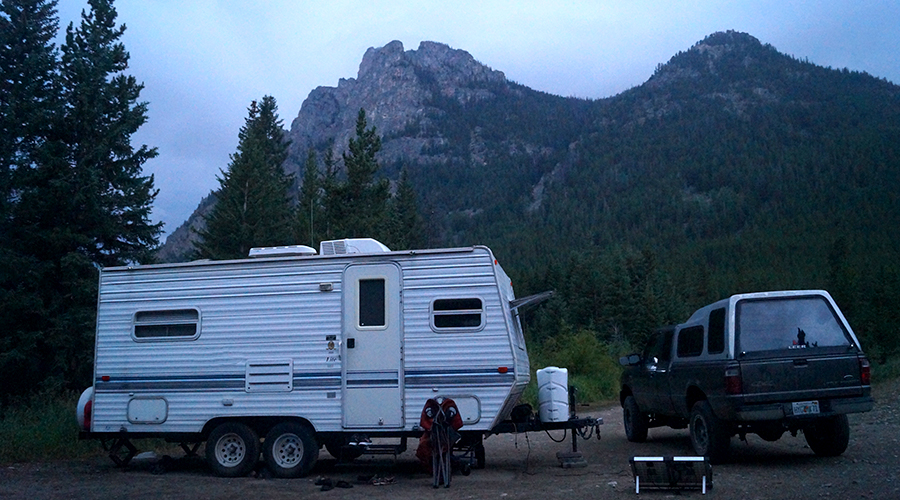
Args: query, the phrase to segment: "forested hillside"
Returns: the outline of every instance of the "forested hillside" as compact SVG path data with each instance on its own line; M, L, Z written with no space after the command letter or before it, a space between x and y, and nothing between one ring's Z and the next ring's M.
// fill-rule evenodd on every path
M383 139L382 174L394 181L404 167L417 193L431 246L490 245L514 279L518 296L554 288L558 296L529 319L529 333L536 344L581 333L598 341L635 345L652 327L684 320L694 308L734 293L787 288L824 288L832 292L877 360L900 351L895 307L900 300L897 228L900 224L900 87L864 73L825 68L787 56L745 33L715 33L660 66L646 83L602 101L566 98L530 90L477 63L467 53L430 42L406 53L398 42L366 53L357 79L343 80L337 88L321 87L309 95L290 131L296 172L309 146L322 151L327 133L338 137L360 107L366 108Z
M509 93L477 106L443 105L444 109L458 108L436 126L448 132L448 147L469 145L463 135L477 129L485 143L483 165L444 165L411 171L424 200L432 205L437 244L491 244L519 283L519 294L554 288L560 293L556 303L540 312L531 331L537 337L551 336L563 330L588 328L604 339L638 340L649 328L683 320L695 308L733 293L790 288L830 289L878 358L900 349L894 326L900 318L892 305L900 301L900 269L897 265L900 219L900 87L866 74L824 68L786 56L743 33L716 33L659 67L647 83L612 98L592 102L555 97L526 90L527 101ZM542 149L540 154L515 148L518 143Z

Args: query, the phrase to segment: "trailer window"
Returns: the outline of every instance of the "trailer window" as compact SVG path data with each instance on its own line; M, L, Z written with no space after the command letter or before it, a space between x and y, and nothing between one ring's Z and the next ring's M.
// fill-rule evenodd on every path
M134 338L139 339L149 340L158 339L192 339L197 337L199 333L199 311L192 309L183 309L181 310L144 311L137 312L134 317Z
M436 331L460 330L467 331L480 330L483 326L483 304L481 298L456 298L454 299L437 299L432 304L432 328Z
M359 302L358 306L360 327L382 327L386 326L385 289L385 279L363 279L359 281Z

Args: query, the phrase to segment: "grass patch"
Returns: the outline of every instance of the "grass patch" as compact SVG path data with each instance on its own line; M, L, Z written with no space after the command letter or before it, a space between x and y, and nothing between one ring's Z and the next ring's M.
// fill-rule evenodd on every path
M618 363L618 357L628 351L627 346L603 342L598 339L595 333L589 330L582 330L575 332L561 335L548 339L542 344L529 349L530 358L532 369L531 380L522 397L522 401L530 404L537 410L538 404L537 369L549 366L565 367L568 372L568 384L575 387L577 401L586 403L612 400L617 399L622 368Z
M871 361L871 374L872 382L876 383L893 380L900 378L900 357L894 357L892 358L888 358L885 363L879 364Z
M78 428L75 417L75 410L78 398L76 394L56 394L40 393L25 401L20 401L0 409L0 449L0 464L46 460L80 458L100 454L100 448L96 442L78 440Z

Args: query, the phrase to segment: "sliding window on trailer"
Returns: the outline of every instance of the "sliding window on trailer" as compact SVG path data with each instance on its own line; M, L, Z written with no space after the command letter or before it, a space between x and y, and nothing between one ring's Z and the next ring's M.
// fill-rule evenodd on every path
M473 297L437 299L432 302L430 309L431 327L435 332L443 333L475 332L484 329L484 306L481 298Z
M200 331L200 312L196 309L174 309L170 310L138 311L133 317L133 339L141 342L183 340L193 340L199 337Z

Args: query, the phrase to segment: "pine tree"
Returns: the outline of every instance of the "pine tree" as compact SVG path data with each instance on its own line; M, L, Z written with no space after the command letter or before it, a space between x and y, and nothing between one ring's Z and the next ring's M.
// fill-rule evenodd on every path
M0 3L0 90L0 240L9 235L7 224L11 224L11 211L19 190L16 177L25 177L34 166L39 149L45 144L49 129L60 110L60 90L56 70L59 54L52 41L58 30L58 19L56 15L56 0L9 0Z
M322 200L322 182L320 178L317 157L314 149L310 148L307 155L307 159L305 163L303 179L299 194L297 210L297 242L307 241L309 246L315 247L318 236L317 224L322 224L322 210L321 206Z
M403 168L400 174L395 195L392 199L390 216L391 222L391 239L386 243L391 249L398 250L420 248L425 245L422 219L417 208L416 194L409 180L407 170Z
M339 217L336 214L338 202L335 201L339 195L341 184L338 178L338 171L334 155L334 147L333 140L330 140L325 150L323 161L324 170L321 181L321 203L322 215L320 223L321 233L323 240L331 240L336 238L334 221Z
M40 365L50 364L51 355L40 331L47 326L48 308L41 287L45 278L53 272L53 266L39 260L33 255L18 219L19 204L25 185L47 145L52 125L58 120L62 110L57 69L59 54L52 42L58 30L55 1L28 0L0 2L0 321L4 326L0 331L0 403L7 395L26 392L46 376Z
M70 24L63 49L62 68L64 95L67 107L63 140L67 144L72 172L73 213L69 214L66 223L84 238L76 245L78 251L86 255L94 263L105 266L151 260L153 251L157 247L161 224L150 223L149 216L156 193L152 176L142 176L142 164L158 155L156 149L141 145L136 151L131 144L132 135L147 121L147 103L138 101L143 86L132 76L124 75L130 57L121 41L126 27L116 25L117 14L111 0L89 0L90 12L82 14L81 25L76 29Z
M142 86L132 77L124 75L130 57L120 41L125 27L116 27L116 13L111 1L92 0L77 29L70 23L60 61L49 42L57 23L52 3L20 2L15 5L30 6L33 18L24 14L4 20L4 28L25 21L33 23L32 40L4 38L4 59L22 49L30 54L20 60L37 65L26 72L34 76L53 74L30 84L35 94L7 94L11 104L3 110L27 110L31 120L42 122L21 128L13 163L15 188L10 199L14 202L4 233L15 258L4 261L9 271L14 265L19 276L3 273L4 298L15 297L12 304L2 299L7 336L0 347L0 377L14 373L23 383L1 385L27 392L47 378L74 389L90 383L98 267L150 260L162 225L149 222L150 207L156 195L152 177L142 176L142 165L157 152L145 145L134 151L130 138L146 120L147 104L137 102ZM3 2L4 9L13 9L14 2ZM51 60L55 70L47 70Z
M200 258L227 259L246 257L251 247L287 245L293 242L292 224L294 217L288 193L293 180L284 172L283 165L288 156L288 147L277 111L276 100L270 96L264 96L258 105L255 101L250 105L248 117L240 132L237 152L231 156L231 163L219 179L221 189L216 193L217 201L209 215L205 218L206 228L198 232L202 240L194 244Z
M388 233L388 204L390 197L390 191L387 179L376 179L379 166L375 156L381 149L381 140L374 127L368 127L364 109L360 109L356 125L356 137L350 139L347 152L342 155L347 175L346 183L339 185L332 196L328 198L330 220L340 237L376 237Z

